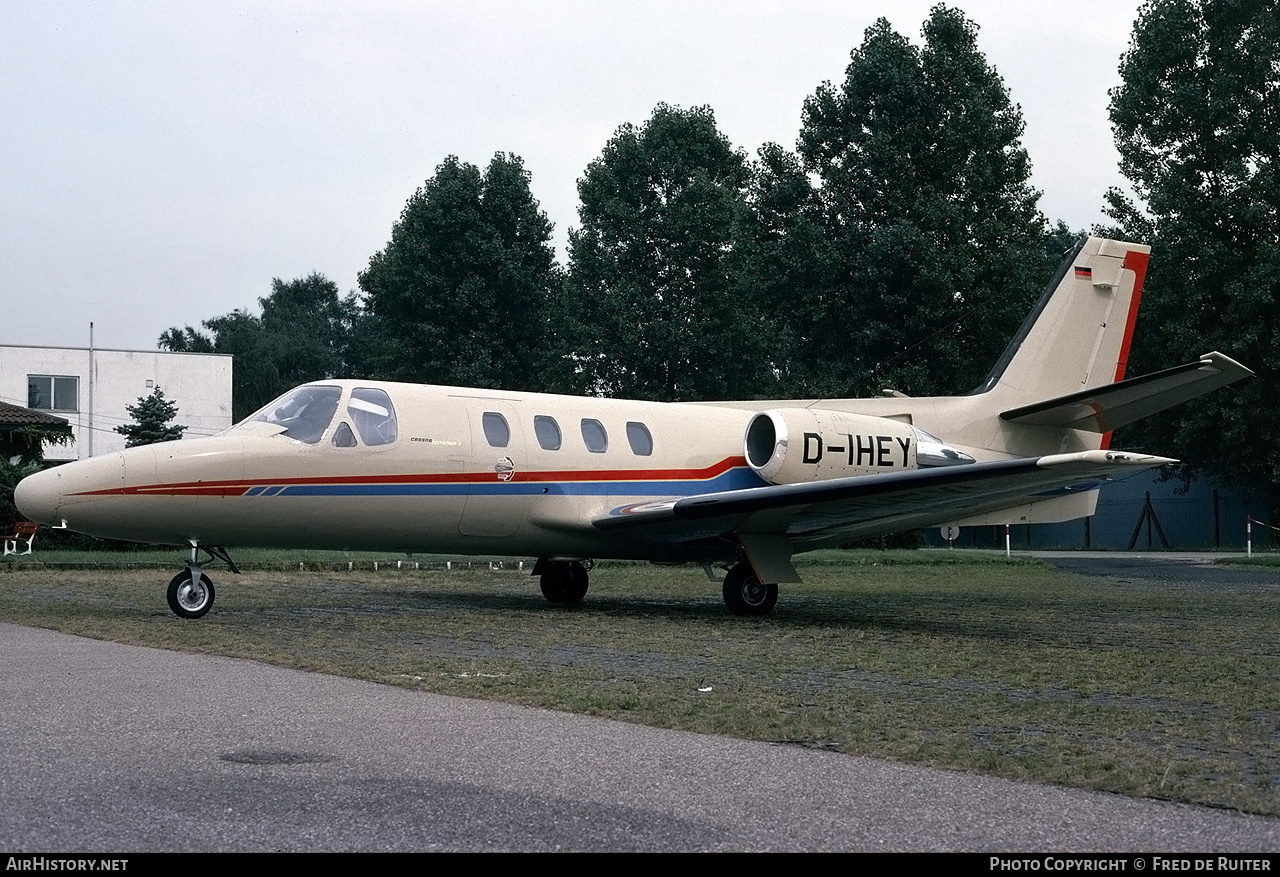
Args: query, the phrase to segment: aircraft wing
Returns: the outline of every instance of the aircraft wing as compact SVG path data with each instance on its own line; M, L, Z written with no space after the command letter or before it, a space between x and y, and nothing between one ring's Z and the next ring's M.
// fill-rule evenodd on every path
M752 539L785 537L793 548L816 547L889 532L947 522L1020 504L1030 497L1059 491L1093 489L1099 482L1177 461L1162 457L1109 451L1085 452L852 477L797 484L774 485L635 504L614 509L591 522L598 529L643 540L689 545L708 540L736 539L746 544Z
M1032 425L1062 427L1101 433L1107 432L1254 374L1251 370L1221 353L1211 351L1197 361L1139 377L1005 411L999 416L1004 420Z

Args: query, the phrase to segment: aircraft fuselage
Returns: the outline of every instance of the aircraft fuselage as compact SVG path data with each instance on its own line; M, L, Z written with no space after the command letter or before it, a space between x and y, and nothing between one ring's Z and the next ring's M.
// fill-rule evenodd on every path
M318 383L343 390L342 406L356 386L383 389L395 407L397 438L381 445L335 442L346 419L340 409L314 442L296 440L265 423L248 421L216 436L135 448L52 469L24 485L22 500L29 513L95 536L157 543L376 549L393 551L625 557L676 560L701 559L708 553L604 537L587 523L600 514L650 500L764 485L743 458L743 434L753 412L731 409L345 380ZM500 434L486 435L490 423ZM720 553L732 558L732 545Z

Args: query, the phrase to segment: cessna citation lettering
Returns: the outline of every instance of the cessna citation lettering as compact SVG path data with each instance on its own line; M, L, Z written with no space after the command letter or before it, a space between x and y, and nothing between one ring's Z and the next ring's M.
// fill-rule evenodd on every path
M763 402L657 403L350 380L326 380L298 387L220 435L128 449L45 470L20 482L15 502L30 519L101 537L190 546L190 563L169 583L168 602L178 616L197 619L211 608L215 591L200 562L200 551L231 564L228 547L285 546L532 556L547 600L574 603L586 595L591 558L615 558L725 566L723 600L736 615L762 615L774 608L779 584L798 581L792 554L924 525L1058 522L1093 514L1101 481L1174 461L1108 449L1112 429L1253 374L1220 352L1153 374L1125 380L1124 371L1150 248L1092 237L1070 254L985 382L966 396L929 398L813 399Z

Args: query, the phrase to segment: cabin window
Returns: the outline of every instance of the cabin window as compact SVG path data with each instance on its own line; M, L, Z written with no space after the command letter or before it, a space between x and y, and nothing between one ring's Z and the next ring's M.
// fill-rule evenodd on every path
M503 415L495 412L485 412L482 416L482 427L488 444L493 447L504 448L508 446L510 439L510 431L508 423Z
M364 444L368 446L375 446L393 443L397 437L397 419L391 400L385 391L375 388L363 388L359 387L352 390L347 411L351 421Z
M653 451L653 440L650 432L646 425L640 422L627 422L626 427L626 433L632 452L639 456L650 456Z
M268 405L248 420L275 424L284 428L282 434L298 441L311 444L319 442L331 422L336 411L342 394L341 387L331 386L304 385L293 390Z
M553 417L540 415L534 417L534 431L539 444L544 450L560 450L562 443L562 434L557 422Z
M357 441L349 425L345 421L337 427L330 442L336 447L340 447L344 448L357 446Z
M581 432L583 440L588 450L594 453L602 453L607 450L608 442L607 433L602 423L594 419L582 419L581 424Z

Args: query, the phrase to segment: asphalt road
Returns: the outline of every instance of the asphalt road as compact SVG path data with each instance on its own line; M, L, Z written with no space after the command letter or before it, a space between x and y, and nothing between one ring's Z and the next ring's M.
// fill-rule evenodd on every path
M240 661L101 642L0 623L0 853L37 852L347 850L694 850L1229 851L1268 852L1280 849L1280 820L952 773L812 750L654 729L496 703L452 698Z

